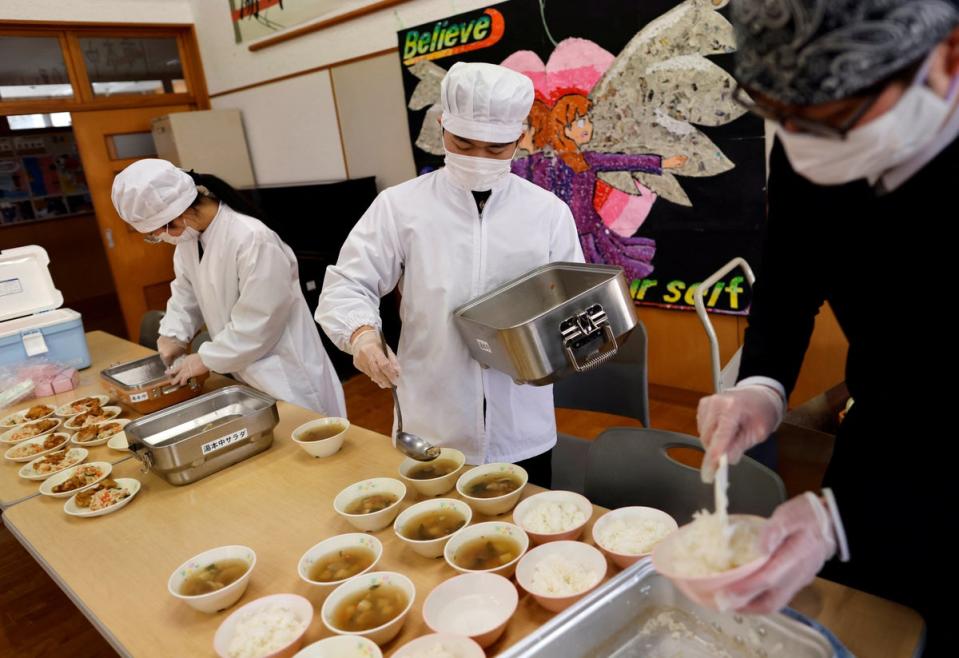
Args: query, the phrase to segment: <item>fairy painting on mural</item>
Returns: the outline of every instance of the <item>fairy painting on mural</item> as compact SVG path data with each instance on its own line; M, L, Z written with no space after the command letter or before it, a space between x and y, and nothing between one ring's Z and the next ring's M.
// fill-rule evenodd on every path
M517 49L491 60L529 76L537 93L513 166L513 172L555 193L571 207L587 261L621 265L632 283L648 281L658 267L657 240L643 228L658 203L694 210L697 199L687 193L685 179L706 179L730 172L738 165L702 130L726 126L746 114L731 96L736 83L728 72L709 58L734 51L733 28L720 11L729 0L687 0L673 4L638 28L615 55L592 39L568 37L556 43L550 30L547 0L539 0L539 17L549 45L539 50ZM447 68L434 60L421 58L405 67L417 80L407 104L411 111L426 110L415 134L416 147L437 157L443 153L438 88ZM699 202L714 205L700 210L713 219L718 214L715 199L699 194ZM695 284L674 279L668 285L687 289ZM682 304L683 294L672 300L666 293L661 300ZM507 14L506 36L511 24Z

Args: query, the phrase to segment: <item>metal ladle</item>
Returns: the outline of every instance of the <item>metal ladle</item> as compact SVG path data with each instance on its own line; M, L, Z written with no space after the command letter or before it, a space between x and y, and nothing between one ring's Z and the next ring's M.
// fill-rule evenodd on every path
M397 430L395 436L395 447L409 457L418 461L432 461L440 455L440 449L433 446L423 438L403 431L403 424L401 410L396 387L391 387L397 419ZM379 332L384 355L389 353L384 333L381 329Z

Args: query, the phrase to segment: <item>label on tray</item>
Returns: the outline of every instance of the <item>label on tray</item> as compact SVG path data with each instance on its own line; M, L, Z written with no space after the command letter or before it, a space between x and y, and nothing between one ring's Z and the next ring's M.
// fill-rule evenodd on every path
M248 436L248 430L244 428L229 435L211 441L202 445L202 453L205 455L210 454L228 446L243 440Z
M146 401L149 399L149 392L141 392L139 393L131 394L129 397L131 403L134 403Z

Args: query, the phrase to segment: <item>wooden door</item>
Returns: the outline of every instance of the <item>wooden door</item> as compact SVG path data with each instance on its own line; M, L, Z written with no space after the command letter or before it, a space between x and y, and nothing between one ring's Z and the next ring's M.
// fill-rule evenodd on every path
M175 112L192 110L189 105L178 105L114 110L76 112L72 114L73 129L93 203L102 240L104 244L130 340L138 340L141 317L147 310L164 310L170 294L169 282L173 279L173 246L165 244L153 245L144 242L142 236L118 216L111 201L112 182L116 174L138 159L155 156L152 146L151 122L156 117Z

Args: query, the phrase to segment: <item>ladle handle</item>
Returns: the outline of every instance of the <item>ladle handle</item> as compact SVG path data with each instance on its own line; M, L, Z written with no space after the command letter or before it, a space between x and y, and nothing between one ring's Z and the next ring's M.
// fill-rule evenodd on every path
M403 426L402 415L399 401L397 391L395 386L390 386L394 402L394 406L397 418L397 431L398 433L403 431ZM389 351L383 331L380 328L379 332L381 343L384 355L388 357Z

